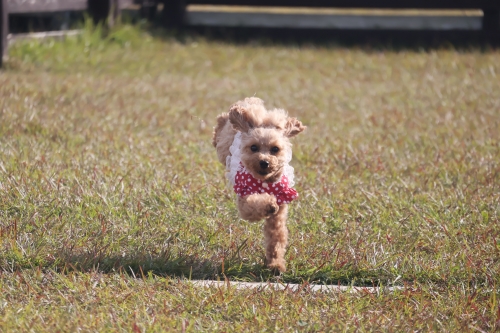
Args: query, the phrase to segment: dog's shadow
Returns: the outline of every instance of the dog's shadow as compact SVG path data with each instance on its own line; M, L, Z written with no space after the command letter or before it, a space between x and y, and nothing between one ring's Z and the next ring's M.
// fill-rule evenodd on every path
M87 253L76 253L65 250L55 254L52 259L39 266L40 268L54 270L60 273L79 272L97 272L105 274L121 273L137 278L144 278L152 276L199 280L223 280L227 278L244 281L268 281L275 278L276 272L268 269L264 264L264 257L261 262L247 263L243 262L237 258L231 257L220 260L213 260L200 257L196 255L190 255L162 253L154 255L150 254L120 254L94 255ZM33 264L18 265L17 269L26 269L33 268Z

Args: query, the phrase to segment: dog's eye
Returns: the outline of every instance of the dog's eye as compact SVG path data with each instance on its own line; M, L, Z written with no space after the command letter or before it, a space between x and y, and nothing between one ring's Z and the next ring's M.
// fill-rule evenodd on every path
M272 153L278 153L280 149L277 147L272 147L271 150Z
M253 145L250 147L252 152L254 152L258 151L258 147L255 145Z

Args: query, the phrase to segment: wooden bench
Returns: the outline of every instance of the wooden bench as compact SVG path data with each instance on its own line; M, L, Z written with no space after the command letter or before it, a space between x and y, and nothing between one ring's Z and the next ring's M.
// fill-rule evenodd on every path
M111 24L118 16L122 8L132 4L133 0L0 0L0 68L2 64L2 59L7 49L8 22L9 18L9 14L19 14L42 13L71 11L88 11L89 15L96 21L103 21L108 19Z
M455 9L463 10L470 9L478 9L483 11L482 28L489 31L500 31L500 0L165 0L164 8L165 14L165 19L174 25L181 26L185 23L186 9L188 5L213 5L238 6L280 7L345 8L384 9Z

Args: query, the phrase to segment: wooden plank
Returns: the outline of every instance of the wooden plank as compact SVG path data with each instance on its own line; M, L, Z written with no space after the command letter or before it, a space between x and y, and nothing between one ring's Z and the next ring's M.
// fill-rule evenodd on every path
M73 11L86 10L87 6L88 0L7 0L7 6L9 13L37 13L48 12L69 11Z
M2 67L3 59L4 55L6 54L7 48L8 23L7 0L0 0L0 67Z
M453 16L413 16L379 15L380 16L366 15L337 15L303 14L238 13L190 11L187 14L186 24L194 26L239 27L291 28L318 29L368 29L372 30L383 29L389 30L393 29L416 30L439 30L443 31L450 30L480 30L482 26L481 17Z
M185 0L186 4L227 5L250 6L293 7L322 7L329 8L333 7L342 8L373 8L396 9L471 9L494 8L500 8L500 0Z
M241 6L197 5L189 5L188 11L223 12L258 13L293 14L311 14L334 15L367 15L380 16L384 15L407 16L474 16L482 17L484 12L480 9L471 9L467 10L461 9L391 9L365 8L337 8L333 7L329 8L289 7L263 7Z
M61 40L67 37L76 36L81 35L83 31L81 30L64 30L60 31L39 32L35 33L24 33L8 34L8 43L10 44L14 43L18 41L30 39L54 39Z

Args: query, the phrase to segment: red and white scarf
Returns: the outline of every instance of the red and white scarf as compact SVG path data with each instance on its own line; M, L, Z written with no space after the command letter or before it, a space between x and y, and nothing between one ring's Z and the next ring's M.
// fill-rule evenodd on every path
M289 182L286 175L282 175L280 181L275 183L262 181L257 179L250 174L242 164L240 170L236 174L233 189L238 196L246 196L257 193L267 193L275 196L277 200L278 205L287 204L298 197L298 192L289 186Z

